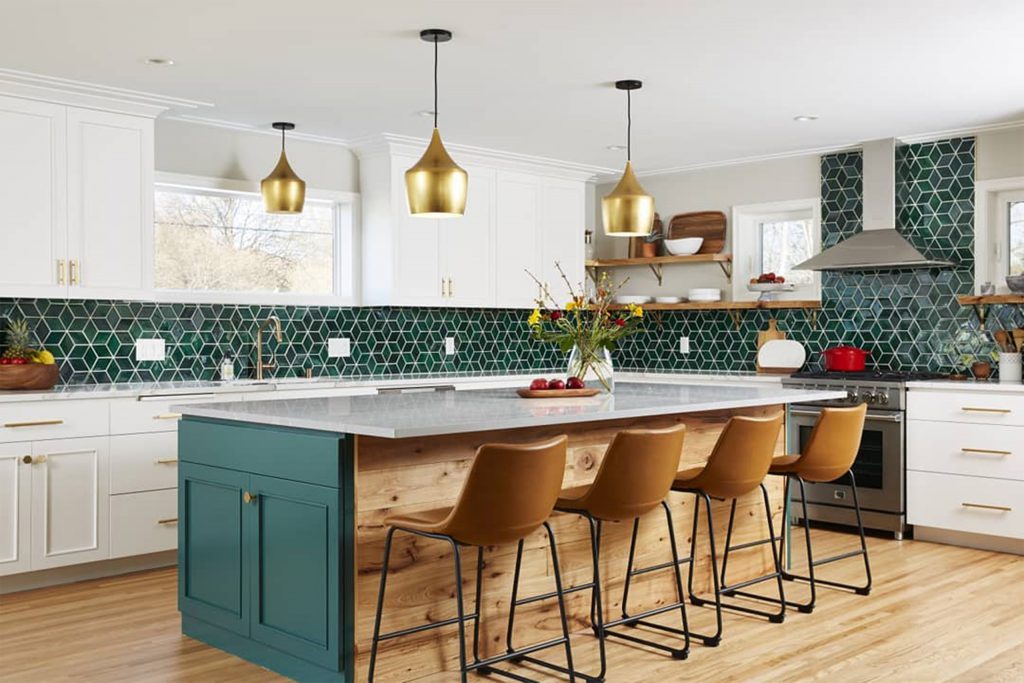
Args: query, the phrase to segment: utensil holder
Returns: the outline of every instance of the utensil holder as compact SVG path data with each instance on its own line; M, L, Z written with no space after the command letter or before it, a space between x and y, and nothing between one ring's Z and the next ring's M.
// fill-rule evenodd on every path
M1000 352L998 355L999 383L1013 383L1020 384L1022 381L1022 357L1020 353L1014 353Z

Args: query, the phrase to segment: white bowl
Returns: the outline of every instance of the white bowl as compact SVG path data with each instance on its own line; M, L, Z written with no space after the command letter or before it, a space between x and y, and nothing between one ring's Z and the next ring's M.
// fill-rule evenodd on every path
M614 303L621 305L631 305L629 304L640 305L651 302L651 297L647 296L627 295L621 295L614 298Z
M682 302L682 298L674 296L661 296L654 298L655 303L662 304L677 304Z
M704 238L698 237L691 238L669 239L663 240L666 250L672 255L692 255L697 253L703 244Z
M695 288L688 291L687 298L693 302L712 302L721 300L721 290L714 288Z

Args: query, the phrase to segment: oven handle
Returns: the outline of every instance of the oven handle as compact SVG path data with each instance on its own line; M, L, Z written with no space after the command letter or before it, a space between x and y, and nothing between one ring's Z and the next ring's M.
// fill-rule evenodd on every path
M876 412L868 411L866 417L871 420L898 423L903 422L903 414L898 412L894 413ZM790 409L790 415L798 417L819 417L822 409L813 410L799 409Z

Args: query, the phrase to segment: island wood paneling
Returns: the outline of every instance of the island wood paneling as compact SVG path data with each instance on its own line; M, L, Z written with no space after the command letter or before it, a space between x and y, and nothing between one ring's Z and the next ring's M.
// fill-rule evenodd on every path
M456 500L477 448L484 443L534 441L565 433L569 435L569 454L564 483L565 487L592 482L609 441L618 430L637 427L661 427L682 422L688 425L681 464L699 464L706 459L730 414L763 416L779 412L781 407L760 408L408 439L357 438L357 522L356 639L358 680L365 680L385 534L383 519L391 513L416 511L451 505ZM390 631L448 618L455 615L453 566L450 547L446 543L397 532L393 546L382 630ZM403 681L458 667L457 629L453 626L383 643L376 677L382 681ZM481 655L502 653L516 546L486 547L482 596ZM557 514L552 518L566 586L587 582L591 574L588 524L576 515ZM601 563L607 619L619 617L631 524L605 524ZM543 530L527 539L520 594L525 596L554 589L549 552ZM516 644L528 644L557 636L560 625L555 601L518 608L516 624ZM630 609L634 612L665 604L676 597L670 570L636 578L630 591ZM664 514L659 507L641 520L637 566L669 560ZM761 496L757 491L739 502L734 543L766 536ZM729 562L729 580L736 581L764 573L770 566L770 551L765 546L737 553ZM688 554L692 525L693 495L672 493L670 499L681 556ZM569 597L571 629L584 634L574 640L574 648L594 648L589 632L590 594L582 591ZM699 593L710 590L710 578L705 516L698 532L695 585ZM463 550L463 574L467 613L473 609L476 549ZM715 502L716 534L720 549L724 542L729 504ZM782 481L772 476L768 482L777 524L781 523ZM656 618L663 624L679 623L674 611ZM544 653L559 662L562 651L556 648ZM775 450L783 453L784 429ZM553 409L538 403L539 410Z

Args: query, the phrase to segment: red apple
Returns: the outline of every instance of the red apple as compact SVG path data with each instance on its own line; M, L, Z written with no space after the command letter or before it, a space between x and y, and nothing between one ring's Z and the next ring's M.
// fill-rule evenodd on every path
M545 390L549 389L549 383L546 379L542 378L538 378L533 380L530 385L530 390Z
M556 378L549 381L548 384L548 389L553 390L563 390L567 387L564 381Z
M580 378L575 376L567 379L566 384L566 388L571 389L584 389L585 385L584 381Z

